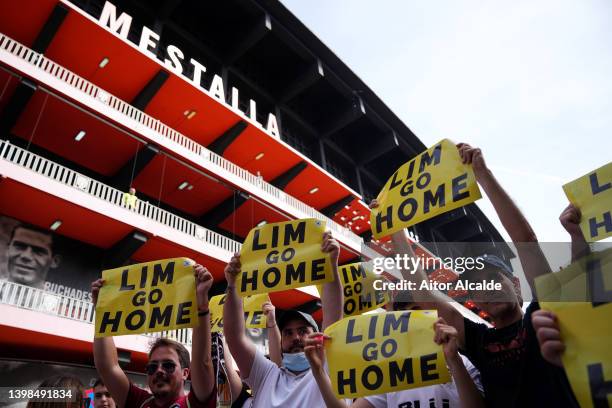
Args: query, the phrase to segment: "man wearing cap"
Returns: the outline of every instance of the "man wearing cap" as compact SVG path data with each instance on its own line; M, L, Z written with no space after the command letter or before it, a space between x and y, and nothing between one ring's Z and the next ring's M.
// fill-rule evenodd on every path
M324 407L324 401L310 369L308 362L304 354L304 343L308 335L318 331L317 324L310 315L297 311L288 311L279 317L278 324L281 334L281 344L283 367L279 367L271 361L267 360L248 338L245 333L243 303L234 286L241 267L239 254L235 254L225 269L225 275L228 283L226 300L223 308L224 332L228 346L238 366L241 375L252 389L254 396L252 403L252 408L297 407ZM342 318L343 314L343 295L337 267L339 252L339 245L327 231L323 237L322 250L330 254L335 279L323 286L322 302L323 320L323 329Z
M461 274L460 279L472 281L492 280L501 285L501 290L471 292L470 296L479 308L490 315L494 328L466 318L452 305L453 301L438 291L416 292L417 303L422 303L426 308L434 302L440 316L458 331L457 340L461 353L468 357L480 372L487 406L498 407L573 407L577 405L564 372L542 358L532 323L532 313L540 308L534 300L523 315L521 297L517 279L508 264L497 256L483 255L481 259L484 267L479 270L472 269ZM534 278L552 271L538 244L537 238L529 223L486 165L481 150L462 143L457 146L464 164L471 164L478 182L492 203L497 214L516 247L527 280L535 297ZM413 250L404 231L400 231L392 236L396 250L414 256ZM405 279L420 281L428 279L424 271L420 269L403 275Z

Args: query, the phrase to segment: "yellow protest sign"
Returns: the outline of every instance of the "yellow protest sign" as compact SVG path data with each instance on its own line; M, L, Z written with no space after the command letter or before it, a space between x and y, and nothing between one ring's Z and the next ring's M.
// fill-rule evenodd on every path
M237 286L239 293L243 296L261 293L266 293L318 284L333 281L334 277L332 273L330 256L321 250L322 239L325 228L325 223L315 219L303 219L292 221L268 224L252 229L249 233L241 249L241 273L237 279Z
M563 189L570 202L581 211L581 221L580 226L584 236L587 241L594 242L612 236L612 161L588 174L564 185Z
M612 406L612 393L609 388L612 383L612 351L610 347L610 338L612 334L612 249L596 253L582 259L559 272L548 274L536 279L536 286L541 308L550 310L557 315L561 333L566 349L562 356L564 367L575 395L581 407L595 407Z
M193 268L194 262L186 258L174 258L132 265L103 271L102 276L105 282L99 293L95 317L96 337L146 333L197 326L198 322L194 272Z
M346 318L331 325L324 332L333 339L325 342L325 350L329 368L329 373L333 389L338 398L354 398L449 382L450 378L443 353L442 346L436 345L433 341L434 334L433 325L437 318L436 311L401 311L370 314Z
M390 300L390 296L386 291L374 289L373 284L374 280L383 279L380 275L375 274L372 270L372 264L365 262L358 262L340 266L339 271L339 275L343 285L344 301L344 317L355 316L373 310L384 307ZM319 293L322 297L322 285L317 286Z
M262 310L262 304L270 300L268 294L260 294L258 295L248 296L243 299L243 305L245 320L245 324L247 328L266 328L266 320ZM209 303L209 308L211 316L211 332L223 332L223 305L225 302L226 295L222 294L210 298Z
M400 167L389 179L377 197L379 206L371 210L370 221L374 237L378 239L443 213L463 206L479 199L481 195L471 166L462 164L461 159L455 144L445 139L435 145Z

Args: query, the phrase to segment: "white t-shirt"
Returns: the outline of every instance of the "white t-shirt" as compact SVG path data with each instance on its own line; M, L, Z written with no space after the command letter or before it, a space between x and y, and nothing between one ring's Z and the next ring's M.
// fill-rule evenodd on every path
M254 395L250 406L253 408L269 408L306 407L310 408L319 407L324 407L325 403L315 380L310 369L298 374L295 374L285 368L280 368L274 363L269 360L259 351L257 351L254 358L249 377L244 380L251 388Z
M412 389L365 397L366 400L376 408L450 408L459 407L459 396L454 381L451 376L451 382L419 388ZM483 389L481 384L479 371L473 365L465 356L461 356L465 366L470 376L474 382L478 390L483 394Z

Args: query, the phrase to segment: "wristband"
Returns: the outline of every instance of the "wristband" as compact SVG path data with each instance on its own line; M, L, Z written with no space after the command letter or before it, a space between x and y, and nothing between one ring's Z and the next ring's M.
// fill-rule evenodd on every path
M198 311L198 316L201 317L209 315L210 313L209 309L208 309L204 311Z
M266 327L269 328L273 328L277 326L276 322L274 325L270 326L269 327L266 323Z

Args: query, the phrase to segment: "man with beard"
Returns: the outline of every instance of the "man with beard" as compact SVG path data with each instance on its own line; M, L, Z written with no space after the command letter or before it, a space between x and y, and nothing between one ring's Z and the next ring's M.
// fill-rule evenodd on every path
M133 408L213 408L216 404L214 389L215 383L211 354L211 330L208 303L208 293L213 281L212 275L202 265L194 265L194 272L196 279L196 287L199 325L193 329L192 346L192 362L186 348L178 342L163 338L157 339L149 352L149 361L145 367L150 392L140 388L131 383L119 365L117 351L112 337L102 337L94 338L94 360L96 368L102 380L119 406ZM92 283L92 299L95 307L99 291L104 283L103 279L99 279ZM191 391L185 395L184 383L191 373Z
M441 317L457 330L457 340L460 350L480 370L487 407L578 407L564 372L546 361L542 356L532 323L532 313L540 308L536 301L532 302L523 315L522 302L517 285L518 281L512 274L510 267L500 257L483 255L484 266L482 270L465 271L459 279L477 282L486 279L500 283L502 289L497 291L471 293L477 306L491 317L494 328L466 319L452 304L453 300L436 291L414 293L415 300L425 308L435 307ZM503 225L516 247L527 280L535 297L535 278L550 272L550 267L538 244L537 238L529 223L486 165L481 150L462 143L457 146L463 163L472 165L477 181L486 193ZM392 235L396 251L415 256L404 230ZM403 274L405 279L420 282L429 278L422 269ZM373 202L372 207L378 204Z
M251 403L251 408L300 407L320 407L325 405L304 353L304 340L317 329L317 325L310 315L296 311L290 311L281 316L278 323L281 334L282 367L278 367L274 362L267 360L248 338L245 333L243 306L242 300L235 289L236 278L241 271L240 256L236 253L225 269L227 284L227 295L223 310L223 321L233 323L224 325L224 332L228 346L238 366L241 375L252 389L254 397ZM343 318L343 295L337 267L339 252L339 244L331 237L331 233L326 232L323 237L322 250L330 254L333 271L334 281L324 284L322 296L323 328Z

